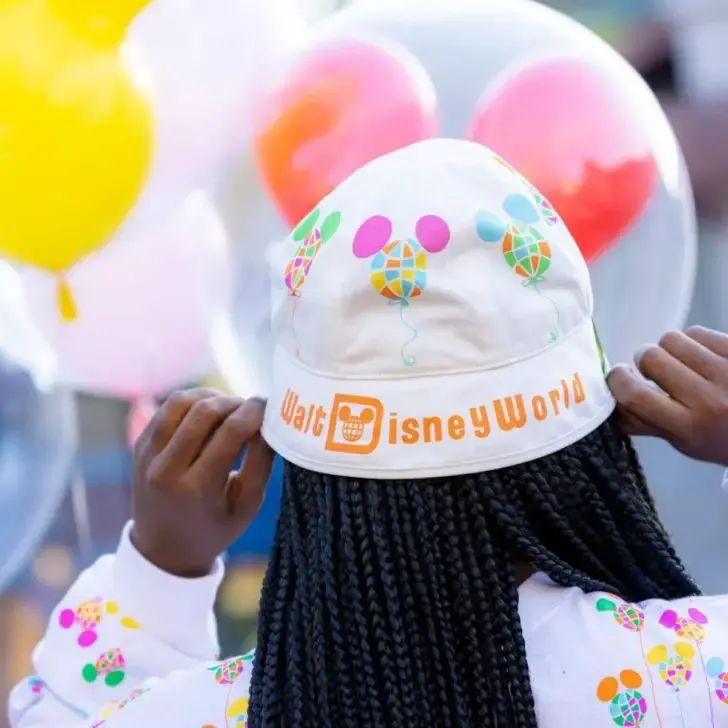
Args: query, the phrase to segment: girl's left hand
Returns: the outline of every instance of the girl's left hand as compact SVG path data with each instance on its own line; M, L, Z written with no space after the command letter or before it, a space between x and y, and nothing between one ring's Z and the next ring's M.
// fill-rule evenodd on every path
M685 333L674 331L663 336L658 345L647 347L634 360L644 379L627 366L618 366L610 373L609 384L617 401L625 432L631 435L643 435L662 438L691 458L728 466L728 334L700 327L692 327Z

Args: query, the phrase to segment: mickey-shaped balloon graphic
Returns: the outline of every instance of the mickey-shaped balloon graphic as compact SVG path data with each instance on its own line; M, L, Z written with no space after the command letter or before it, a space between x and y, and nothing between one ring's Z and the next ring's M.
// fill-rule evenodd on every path
M529 194L519 193L510 194L503 200L502 209L503 217L486 210L477 211L475 218L475 227L479 238L486 244L500 244L504 260L509 267L523 280L523 285L532 289L549 302L554 310L556 318L556 328L549 333L549 341L554 342L560 337L560 313L556 305L541 289L539 284L545 281L545 275L552 265L552 249L537 225L547 220L541 210L536 206L535 199L536 192L517 173L513 172L529 189ZM509 166L496 157L495 159L511 171ZM555 214L550 220L559 221Z
M292 328L295 336L295 322L298 301L301 289L309 274L322 246L331 240L339 228L341 221L341 214L337 211L329 213L324 219L320 227L317 226L321 213L320 208L315 208L296 228L292 234L292 239L299 244L293 258L288 262L284 274L284 281L289 293L293 297ZM298 342L296 339L296 357L300 354Z
M642 724L647 714L647 701L639 690L643 682L642 677L636 672L632 670L624 670L619 674L619 679L610 676L601 680L597 688L597 696L599 700L608 704L611 718L616 725L625 728L634 728ZM624 689L620 689L620 682Z
M239 656L218 663L209 668L209 671L214 673L215 682L220 685L227 686L233 685L244 673L246 660L244 656Z
M532 184L501 157L494 154L494 160L509 171L512 174L528 189L540 213L540 216L547 226L551 227L561 222L560 218L551 204ZM525 214L531 218L533 214L530 203L524 205L522 201L515 201L515 208L512 206L514 202L511 203L511 210L506 212L516 211L514 218L519 219L518 212L525 210Z
M77 642L80 647L87 648L93 645L98 639L97 628L106 615L115 616L119 614L119 607L115 602L96 597L84 602L74 610L70 609L63 609L59 615L59 623L62 628L68 630L76 626L80 631ZM120 618L120 625L127 629L138 629L139 625L136 621L129 617L124 616Z
M712 658L707 661L705 668L706 673L714 682L715 694L719 701L728 705L728 674L724 660L720 658Z
M600 598L596 604L596 609L601 612L611 613L614 619L620 626L629 631L638 632L642 630L644 626L645 616L644 612L634 605L622 601L617 597L611 598Z
M285 271L284 280L291 296L298 296L303 285L322 246L334 236L340 225L342 215L338 212L333 212L327 215L320 227L316 227L321 214L320 208L316 208L301 222L293 232L292 237L294 241L300 243L294 256L288 264Z
M449 225L438 215L427 215L420 218L415 225L415 238L392 239L393 225L388 217L377 215L367 219L358 229L353 239L353 254L360 259L372 258L370 280L375 290L392 304L399 307L401 322L413 335L402 347L401 354L403 365L410 366L416 365L416 359L406 354L406 349L416 338L419 333L404 320L404 309L410 306L411 300L422 295L427 285L427 253L439 253L447 247L451 235Z
M694 647L689 642L676 642L672 651L665 645L656 646L647 653L647 662L655 666L661 679L670 687L677 691L686 686L692 677L693 673L693 662L696 652Z
M0 254L18 263L36 266L59 276L58 306L63 319L72 320L77 314L74 299L63 276L70 267L108 241L135 204L148 174L153 153L154 119L150 102L135 78L121 48L128 26L150 0L115 0L111 2L90 2L86 0L18 0L0 4Z
M706 615L698 609L690 608L687 613L687 617L683 617L673 610L666 610L661 616L659 621L661 625L672 630L680 637L684 639L692 640L699 645L703 642L706 632L706 627L708 623L708 619Z
M115 687L121 684L125 678L126 661L122 652L119 648L113 648L101 654L98 658L95 663L90 663L84 666L82 673L83 679L89 683L93 683L98 679L104 677L104 683L109 687Z

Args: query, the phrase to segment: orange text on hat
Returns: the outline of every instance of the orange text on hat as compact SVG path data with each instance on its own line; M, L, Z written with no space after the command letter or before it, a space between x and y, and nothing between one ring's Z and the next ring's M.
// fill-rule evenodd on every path
M337 393L328 406L306 401L295 391L288 389L282 403L280 414L285 423L302 434L324 440L324 449L334 452L364 455L374 452L384 440L389 445L414 445L420 443L428 444L462 440L468 436L486 440L495 429L505 432L521 429L529 422L544 422L585 401L586 397L580 374L576 372L570 379L562 378L555 387L547 392L529 397L518 393L494 399L486 403L480 403L449 415L403 416L396 412L386 412L382 401L375 397Z

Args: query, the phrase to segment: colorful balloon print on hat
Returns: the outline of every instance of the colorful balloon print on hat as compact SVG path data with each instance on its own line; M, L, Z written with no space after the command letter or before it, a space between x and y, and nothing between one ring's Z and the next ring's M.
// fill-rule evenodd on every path
M529 222L529 219L519 219L519 210L525 210L527 218L535 217L536 220L542 220L550 227L560 224L561 220L551 203L521 174L497 154L494 154L494 159L516 177L528 190L532 199L532 203L525 195L511 195L510 203L504 204L504 208L513 218L522 222ZM514 198L523 198L518 201Z
M597 696L599 700L609 705L610 717L614 723L622 728L635 728L643 723L647 714L648 708L646 699L639 690L643 682L642 677L636 672L632 670L624 670L619 674L619 679L610 676L601 680L597 688Z
M504 211L513 221L505 225L498 216L486 211L479 211L475 218L475 227L479 238L487 244L500 243L504 260L514 273L523 279L523 286L531 288L551 304L554 310L556 319L556 326L549 334L549 341L553 343L560 337L560 313L554 301L541 291L539 284L545 280L545 275L551 266L553 256L551 247L539 230L535 225L527 223L522 228L516 224L513 215L518 215L521 219L532 220L537 216L534 208L529 209L522 201L526 199L519 195L510 195L504 202Z
M414 366L417 358L407 354L407 348L417 339L418 333L405 319L404 312L414 299L422 295L427 285L428 252L435 254L444 251L450 240L450 229L445 220L435 215L427 215L420 218L415 225L415 238L391 239L393 228L390 218L378 215L369 218L359 227L353 241L353 254L360 259L372 258L370 269L370 281L376 292L388 300L390 304L398 306L402 325L411 332L411 337L401 348L401 356L404 366Z
M298 298L301 294L300 290L309 274L322 246L331 240L338 230L341 222L341 213L337 211L329 213L318 228L317 226L321 213L320 209L316 207L296 228L292 234L293 241L299 243L293 258L288 262L284 274L284 282L293 301L292 317L293 321L293 328L295 332L295 319L297 311ZM300 354L298 341L296 341L296 356Z
M315 226L320 216L320 209L316 208L302 221L294 231L292 237L294 241L300 243L293 257L286 267L284 280L291 296L298 296L300 291L322 246L332 238L340 226L341 216L340 212L332 212L324 220L320 227Z

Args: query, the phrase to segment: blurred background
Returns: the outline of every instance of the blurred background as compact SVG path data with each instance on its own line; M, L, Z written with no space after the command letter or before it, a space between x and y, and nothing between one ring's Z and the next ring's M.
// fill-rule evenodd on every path
M273 1L264 12L245 0L210 0L202 4L137 1L129 55L141 88L150 78L156 89L157 156L145 166L146 191L133 190L130 153L109 162L121 171L107 189L95 178L100 211L109 197L134 199L107 229L101 214L69 216L74 193L89 207L89 190L64 180L49 197L23 209L17 179L38 188L39 170L2 172L3 128L32 117L3 118L3 102L13 99L13 58L3 50L3 16L0 12L0 195L0 225L0 701L30 671L30 655L55 604L83 568L114 547L131 510L131 444L166 393L178 387L209 383L248 395L264 391L268 339L266 274L261 249L295 225L342 174L333 132L329 150L315 151L304 184L285 153L292 128L327 135L327 113L355 114L338 101L316 108L309 105L310 80L336 62L356 74L377 67L390 82L378 84L370 130L399 118L401 137L384 137L392 147L437 134L467 136L490 145L545 193L541 212L560 214L572 230L583 230L583 248L594 274L598 321L610 360L623 359L670 327L698 323L728 330L728 237L724 218L728 200L728 68L718 55L728 38L728 7L719 0L562 0L546 3L594 31L635 68L636 74L580 27L531 7L513 19L498 0L371 4L330 0ZM656 442L639 444L663 516L691 570L709 593L728 590L723 551L728 509L719 469L690 462ZM228 573L217 604L224 654L238 653L254 646L257 602L280 499L280 468L276 467L261 514L228 556ZM557 159L585 162L578 210L590 205L586 222L538 161L535 145L549 161L550 125L573 139ZM43 237L42 221L22 238L17 212L58 203L69 224L66 258ZM118 90L128 112L129 143L143 159L148 114L120 75ZM523 66L542 86L540 95L517 98L519 77L502 78ZM54 151L29 137L30 159L53 160ZM389 150L368 141L351 145L369 157ZM544 57L526 68L525 48L538 46ZM509 33L486 52L499 23L508 23ZM562 59L555 49L574 38L573 58ZM584 74L578 65L594 46L596 61ZM523 118L511 115L509 93L514 94ZM204 109L218 109L217 122L204 115ZM510 137L498 136L506 118ZM53 68L52 52L38 51ZM179 212L156 216L170 204ZM560 83L554 96L546 86Z

